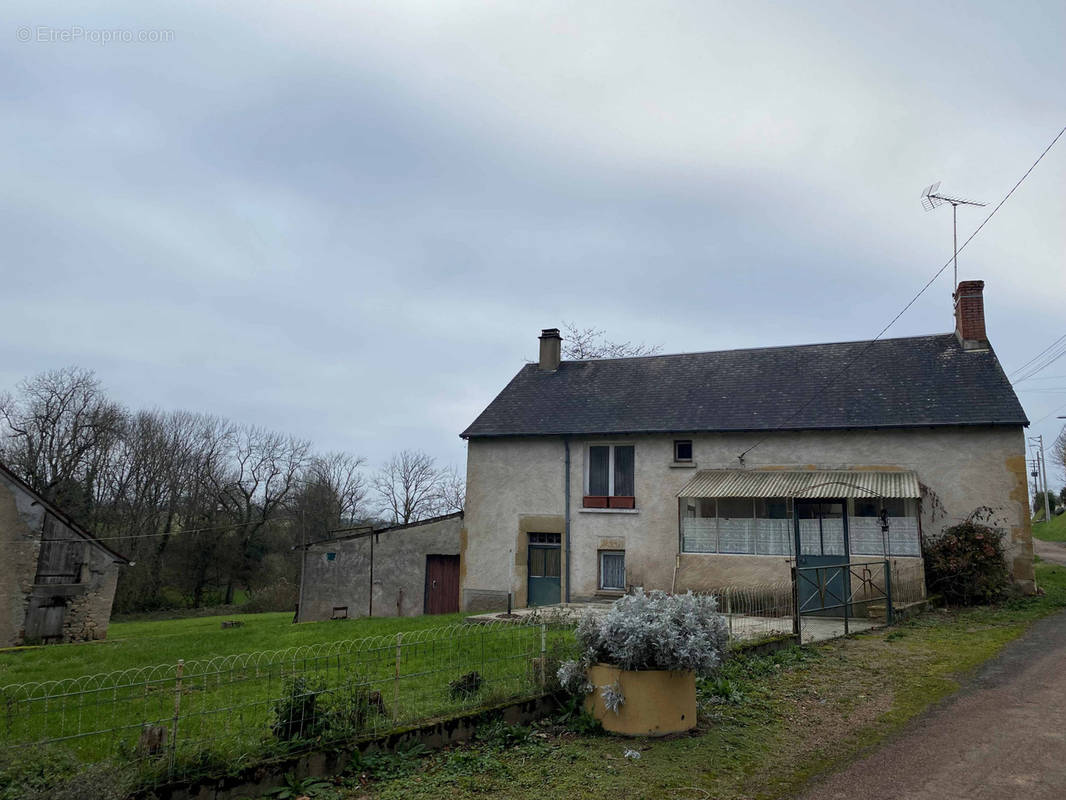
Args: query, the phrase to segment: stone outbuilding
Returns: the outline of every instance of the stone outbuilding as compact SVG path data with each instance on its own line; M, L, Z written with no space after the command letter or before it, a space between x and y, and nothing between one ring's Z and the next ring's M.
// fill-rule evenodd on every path
M955 291L955 332L879 340L593 360L562 360L559 330L542 331L539 362L525 366L465 431L468 453L463 559L462 608L471 611L503 610L511 599L516 607L608 599L638 586L648 589L710 591L727 587L790 584L793 569L891 561L892 569L922 579L922 542L969 518L1001 531L1010 570L1023 591L1035 589L1023 429L1029 422L988 340L985 329L982 281L963 281Z
M303 547L298 622L371 616L384 617L453 613L459 611L460 559L460 533L463 511L411 523L380 528L364 527L324 540L312 542Z
M8 468L0 463L0 570L3 574L4 591L0 593L0 646L88 641L106 638L120 566L133 564L108 547L33 490Z

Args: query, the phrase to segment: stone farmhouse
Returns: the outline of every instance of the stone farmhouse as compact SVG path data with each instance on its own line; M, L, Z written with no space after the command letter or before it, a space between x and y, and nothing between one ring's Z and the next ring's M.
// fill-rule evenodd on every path
M1023 429L1029 422L986 336L982 281L963 281L955 293L956 328L952 333L882 340L563 362L558 329L541 332L539 362L525 366L462 434L468 441L466 515L462 535L461 607L472 612L502 609L510 594L516 607L611 598L635 586L678 591L791 582L791 567L887 559L920 575L922 541L971 516L1002 530L1013 577L1026 591L1034 588Z
M133 564L111 549L39 495L4 465L0 464L0 562L5 588L0 594L0 646L86 641L106 638L120 566Z

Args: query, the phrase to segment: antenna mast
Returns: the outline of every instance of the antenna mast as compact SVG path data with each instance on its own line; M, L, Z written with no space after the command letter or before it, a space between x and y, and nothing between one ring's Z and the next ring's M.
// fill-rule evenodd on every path
M951 203L953 210L953 242L954 246L953 267L954 280L952 289L953 297L958 285L957 255L958 251L957 236L957 206L962 205L980 207L985 207L985 203L945 195L939 193L940 182L939 181L923 189L922 196L922 207L927 211L933 210L944 202Z

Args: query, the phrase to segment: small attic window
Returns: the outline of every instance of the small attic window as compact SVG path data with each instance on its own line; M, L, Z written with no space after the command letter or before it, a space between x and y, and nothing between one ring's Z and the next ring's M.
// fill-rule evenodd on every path
M691 462L693 459L693 444L692 440L674 440L674 458L675 462Z
M336 560L336 553L334 552L327 552L326 555L326 560L331 562Z

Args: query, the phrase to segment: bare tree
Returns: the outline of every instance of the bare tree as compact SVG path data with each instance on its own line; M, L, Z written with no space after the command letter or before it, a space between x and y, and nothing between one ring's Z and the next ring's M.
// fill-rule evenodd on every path
M380 501L383 514L390 518L394 524L405 524L427 518L437 513L440 506L441 496L442 471L436 467L435 459L422 451L404 450L391 458L371 479L371 486Z
M17 386L18 396L5 395L0 398L0 421L4 436L0 443L0 457L37 491L75 516L85 519L92 507L93 486L112 448L122 434L126 421L125 410L104 397L93 371L71 367L44 373L23 381Z
M1058 463L1066 471L1066 426L1064 426L1055 440L1051 447L1052 459Z
M232 604L236 582L241 579L246 582L258 554L254 546L262 529L274 518L291 491L296 487L299 476L306 465L310 450L310 442L271 432L252 426L238 428L232 439L232 465L223 482L216 484L218 501L232 525L236 547L231 552L234 559L226 586L224 603Z
M562 357L569 360L581 360L632 357L654 355L661 351L661 346L629 342L616 342L606 339L604 330L593 328L580 328L572 322L564 322Z
M437 506L437 513L446 514L464 510L465 504L465 477L453 467L442 470L439 477L439 494Z
M348 454L333 452L312 457L301 478L300 487L293 494L289 505L299 533L298 542L303 543L327 537L330 532L341 526L354 524L367 518L365 503L367 492L367 483L361 471L366 459Z

